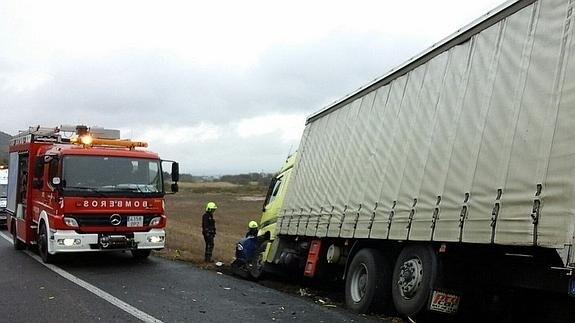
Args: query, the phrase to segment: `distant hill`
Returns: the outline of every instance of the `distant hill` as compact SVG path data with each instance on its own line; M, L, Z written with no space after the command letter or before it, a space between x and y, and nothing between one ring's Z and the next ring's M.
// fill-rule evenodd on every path
M1 131L0 132L0 165L7 165L8 163L8 151L9 141L11 137L12 136L8 134Z

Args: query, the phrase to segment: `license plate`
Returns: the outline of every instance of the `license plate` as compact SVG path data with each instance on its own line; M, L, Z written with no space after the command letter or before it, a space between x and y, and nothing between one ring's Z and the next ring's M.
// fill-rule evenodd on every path
M452 314L457 312L460 300L460 296L455 295L437 291L433 291L432 300L430 306L430 310L445 313Z
M142 227L143 225L143 216L128 216L127 223L127 227Z

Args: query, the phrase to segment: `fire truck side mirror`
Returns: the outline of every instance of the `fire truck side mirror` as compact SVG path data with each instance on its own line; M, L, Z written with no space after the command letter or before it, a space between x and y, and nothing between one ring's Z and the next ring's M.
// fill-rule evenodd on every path
M172 165L171 174L171 178L173 182L178 182L179 180L179 163L175 162L173 162Z

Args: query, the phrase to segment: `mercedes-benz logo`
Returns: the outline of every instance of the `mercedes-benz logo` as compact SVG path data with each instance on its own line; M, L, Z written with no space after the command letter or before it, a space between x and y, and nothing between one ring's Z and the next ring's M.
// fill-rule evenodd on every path
M117 226L121 224L122 219L120 215L118 214L112 214L110 218L110 222L113 226Z

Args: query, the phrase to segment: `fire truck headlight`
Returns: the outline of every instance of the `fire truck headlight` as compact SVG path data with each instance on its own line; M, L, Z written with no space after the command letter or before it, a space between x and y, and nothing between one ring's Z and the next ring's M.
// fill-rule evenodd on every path
M161 217L155 217L150 220L149 226L154 226L159 225L160 221L161 221Z
M150 236L147 238L148 242L153 243L159 243L163 242L165 237L163 236Z
M72 227L79 227L77 220L73 218L68 217L64 217L64 221L67 226Z
M60 245L68 246L79 245L81 244L81 240L79 239L70 238L67 238L63 239L58 239L57 242Z

